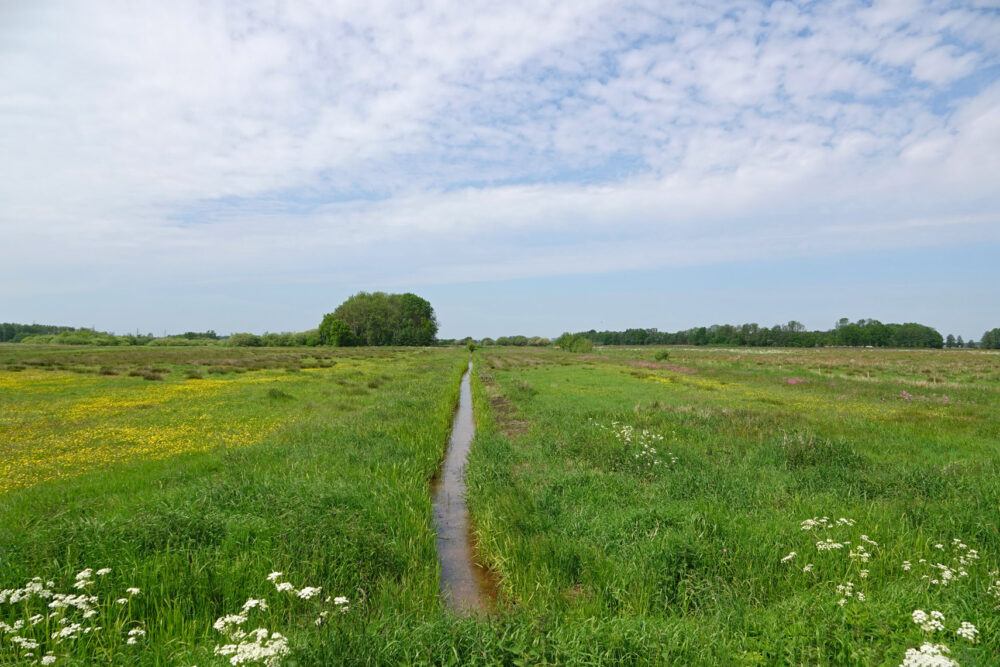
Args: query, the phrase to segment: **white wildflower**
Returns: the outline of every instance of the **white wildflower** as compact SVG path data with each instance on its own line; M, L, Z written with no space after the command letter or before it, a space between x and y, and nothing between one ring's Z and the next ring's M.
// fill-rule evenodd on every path
M54 654L47 654L41 658L40 663L42 665L50 665L56 662L57 658Z
M257 608L263 611L268 609L268 607L266 599L257 599L249 598L244 604L242 608L244 613L252 609Z
M300 590L299 590L297 594L299 598L304 599L310 599L314 597L320 593L322 589L321 587L309 587L307 586Z
M821 551L826 550L840 549L844 547L844 543L835 542L830 538L828 538L824 541L818 541L816 544L816 548Z
M288 591L295 592L295 588L291 583L287 582L281 582L275 584L276 589L280 592L284 592Z
M288 654L289 650L286 638L276 632L271 634L269 639L266 629L261 628L249 634L254 637L254 641L243 641L238 643L215 647L215 654L222 656L228 656L230 662L233 666L249 663L262 663L267 667L277 667L282 657Z
M52 639L56 640L57 643L62 641L64 639L76 639L82 629L81 625L77 623L73 623L64 627L51 635Z
M792 559L796 556L796 553L794 550L780 560L783 563L787 562Z
M102 568L98 570L97 569L96 574L99 576L103 576L108 574L112 571L111 568Z
M235 628L243 623L247 621L247 615L238 614L236 615L229 615L221 617L213 624L213 628L224 634L230 634Z
M127 593L131 596L138 595L141 593L140 589L136 587L131 587L126 589L126 593Z
M9 642L20 645L21 650L28 651L32 651L39 647L39 643L33 639L29 638L25 638L16 635L9 638Z
M279 572L277 571L271 573L267 576L267 580L270 581L274 582L275 581L283 575L283 572Z
M854 586L852 582L848 582L837 586L837 592L841 594L843 597L848 598L852 597L854 593Z
M932 611L929 615L922 610L918 609L913 611L911 615L913 622L919 626L925 632L932 632L939 631L944 629L943 621L945 620L943 614L937 611Z
M803 572L812 572L815 566L811 563L805 565L802 569Z
M974 625L964 620L956 631L956 634L969 641L975 643L977 640L978 630Z
M899 667L958 667L959 663L947 656L950 652L947 646L940 644L923 643L919 649L907 649L904 659Z
M801 530L810 530L829 527L829 520L825 517L820 518L815 516L813 519L807 519L801 522L800 526Z

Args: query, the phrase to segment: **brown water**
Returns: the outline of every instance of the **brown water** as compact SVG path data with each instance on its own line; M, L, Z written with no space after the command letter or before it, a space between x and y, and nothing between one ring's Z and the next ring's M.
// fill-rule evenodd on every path
M460 398L442 471L432 482L431 489L435 525L437 533L437 546L441 571L440 588L442 597L449 608L461 615L486 613L495 597L495 583L487 570L476 563L474 541L465 500L466 487L464 478L465 466L470 446L475 432L470 383L471 361L462 379L460 389Z

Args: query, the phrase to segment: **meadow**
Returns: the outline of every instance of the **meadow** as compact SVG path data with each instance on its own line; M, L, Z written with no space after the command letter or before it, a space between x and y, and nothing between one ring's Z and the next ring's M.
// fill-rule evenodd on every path
M996 665L1000 644L1000 355L985 352L824 349L600 348L585 356L546 349L486 347L474 352L473 395L478 429L466 471L479 558L497 578L500 594L490 617L457 618L441 605L429 486L440 465L469 352L462 348L83 348L0 345L0 664L485 664L819 664L896 665L938 652L964 665Z
M987 665L1000 663L1000 358L997 354L914 351L679 348L668 350L605 348L590 355L573 356L509 350L483 352L476 391L482 423L470 466L471 511L478 521L481 556L498 573L505 597L524 613L559 624L619 625L624 640L615 660L669 664L821 664L897 665L925 644L962 664Z

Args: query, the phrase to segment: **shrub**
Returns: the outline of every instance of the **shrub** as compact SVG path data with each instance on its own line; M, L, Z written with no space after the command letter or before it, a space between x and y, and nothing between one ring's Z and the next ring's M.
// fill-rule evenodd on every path
M226 343L231 346L242 347L259 347L262 345L262 341L259 336L249 333L235 333L230 335Z

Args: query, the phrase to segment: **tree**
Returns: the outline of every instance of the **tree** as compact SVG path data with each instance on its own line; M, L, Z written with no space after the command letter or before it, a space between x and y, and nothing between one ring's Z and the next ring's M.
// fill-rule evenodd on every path
M352 346L356 344L356 339L347 323L337 317L332 313L325 315L318 329L318 335L320 343L324 345L330 345L342 347L347 346Z
M403 345L412 346L433 344L438 328L434 311L429 302L412 293L396 294L361 292L350 297L333 312L324 316L319 332L321 341L328 345Z
M1000 328L994 328L994 329L984 332L979 343L979 347L982 349L1000 349Z
M956 347L956 337L952 334L948 334L946 338L945 347L950 348Z
M555 344L563 350L568 352L579 353L585 353L590 352L593 348L593 344L590 339L581 334L571 334L566 332L556 339Z

